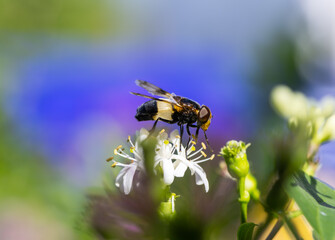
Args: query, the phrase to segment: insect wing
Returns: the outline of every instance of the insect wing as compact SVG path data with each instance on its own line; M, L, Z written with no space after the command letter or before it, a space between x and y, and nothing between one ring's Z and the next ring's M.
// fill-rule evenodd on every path
M172 104L176 104L175 101L168 98L158 98L154 97L139 93L129 92L134 95L139 96L150 99L158 101L161 101L166 102Z
M138 80L136 80L135 83L139 86L145 89L150 93L157 96L169 98L173 95L160 88L146 81Z
M163 97L164 98L159 98L159 100L167 100L170 102L180 106L180 105L175 99L175 97L176 95L172 93L172 94L150 83L146 81L140 80L136 80L135 83L139 86L145 89L150 93L157 96ZM132 94L148 98L149 98L151 97L142 94L138 94L132 93ZM152 99L157 100L157 98L150 98Z

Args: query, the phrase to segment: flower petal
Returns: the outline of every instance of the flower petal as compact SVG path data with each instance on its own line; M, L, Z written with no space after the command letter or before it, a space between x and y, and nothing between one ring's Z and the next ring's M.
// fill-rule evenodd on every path
M149 135L149 131L147 129L143 128L141 128L140 131L139 135L136 140L136 141L141 142L146 139Z
M178 134L179 136L179 131L177 129L173 130L170 134L170 139L171 141L177 138Z
M174 163L176 163L175 165L174 176L177 177L183 177L187 169L187 165L186 165L182 162L178 160Z
M171 159L164 159L162 162L162 166L164 178L164 182L168 185L172 184L172 183L174 180L174 167Z
M167 139L168 138L168 134L165 132L161 133L157 136L157 139L158 143L159 143Z
M118 187L122 186L120 187L122 187L123 177L126 173L127 169L127 167L123 167L118 174L115 181L115 185Z
M132 187L133 178L135 173L136 169L137 166L134 164L130 164L130 165L124 168L125 170L126 168L125 173L123 177L123 189L122 189L126 195L129 194L130 191Z
M194 163L194 167L196 180L196 184L199 185L204 185L205 187L205 191L208 192L209 188L209 183L207 179L205 171L201 168L198 164Z

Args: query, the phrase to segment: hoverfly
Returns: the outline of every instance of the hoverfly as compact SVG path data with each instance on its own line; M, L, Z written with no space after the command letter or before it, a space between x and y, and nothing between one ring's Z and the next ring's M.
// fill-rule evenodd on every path
M138 107L135 117L138 121L142 121L155 120L154 124L150 132L154 131L158 121L166 122L172 124L177 123L180 128L180 136L182 141L184 129L184 125L186 125L186 130L189 136L189 142L191 138L190 126L191 127L196 129L195 141L197 141L198 135L200 128L203 130L207 144L209 144L206 132L211 122L212 115L210 109L204 105L201 106L196 102L187 98L175 95L174 93L170 93L148 82L140 80L136 80L135 83L146 90L153 95L159 96L160 98L150 96L138 93L131 92L131 94L151 99L151 100L144 103Z

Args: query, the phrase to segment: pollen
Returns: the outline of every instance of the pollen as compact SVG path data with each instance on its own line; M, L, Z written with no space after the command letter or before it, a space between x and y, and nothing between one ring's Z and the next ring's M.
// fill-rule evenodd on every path
M196 142L195 141L191 141L192 144L195 145L196 145Z
M118 154L118 150L122 148L122 145L120 145L115 149L114 150L114 154L117 155Z
M133 153L134 153L135 149L135 147L130 147L130 152Z
M195 146L192 146L191 149L191 151L195 151L196 150Z
M168 140L164 140L164 144L168 145L169 143L169 141Z
M163 129L158 133L161 134L165 132L165 129Z
M208 157L207 156L202 150L201 153L204 157Z
M204 150L205 148L205 151L207 147L206 146L202 141L201 144Z
M177 136L175 137L180 139L181 138L180 135L175 135Z
M213 160L215 156L215 154L212 154L211 158L210 156L210 160Z
M131 139L130 134L127 139L127 142L130 142Z
M115 168L117 164L117 162L115 162L110 166L114 168Z
M115 157L111 157L105 160L108 162L109 162L113 160L114 158Z

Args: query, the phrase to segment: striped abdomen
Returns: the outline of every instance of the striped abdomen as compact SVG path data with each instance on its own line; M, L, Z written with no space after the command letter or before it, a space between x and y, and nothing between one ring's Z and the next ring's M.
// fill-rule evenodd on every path
M144 103L140 106L137 108L137 112L135 116L135 118L139 121L153 120L157 120L159 118L163 121L173 123L177 121L173 119L173 112L174 114L173 105L170 103L162 101L151 100Z

